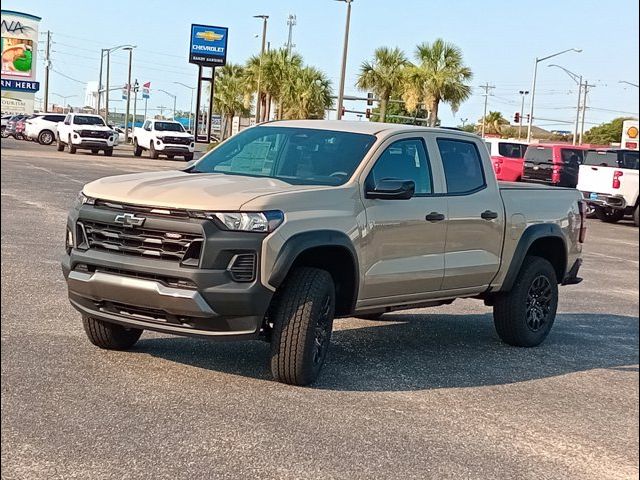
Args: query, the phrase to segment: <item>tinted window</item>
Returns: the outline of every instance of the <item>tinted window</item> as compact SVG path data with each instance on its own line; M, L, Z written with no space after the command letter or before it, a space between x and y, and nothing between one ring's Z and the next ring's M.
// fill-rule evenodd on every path
M578 166L583 163L584 157L584 151L575 149L561 149L561 157L562 161L565 165L572 166Z
M640 164L640 152L623 152L622 155L621 168L639 170Z
M78 125L95 125L104 126L105 124L101 117L85 115L75 115L73 118L73 124Z
M413 180L416 185L415 194L428 194L433 192L432 185L429 161L423 142L418 139L407 139L398 141L387 147L378 160L370 174L369 179L367 183L373 186L377 185L381 180Z
M585 155L584 162L585 165L599 166L610 167L618 167L618 155L616 152L608 151L587 151Z
M52 122L59 122L64 120L65 116L63 115L45 115L43 118L44 120Z
M535 162L552 162L553 156L551 148L547 147L537 147L529 146L525 153L524 159Z
M181 124L173 122L155 122L155 130L160 131L185 132Z
M459 194L470 193L478 190L482 188L486 185L483 166L479 152L474 143L465 141L439 138L437 142L445 173L445 177L447 185L447 190L449 194Z
M377 138L371 135L315 129L261 126L247 129L234 136L207 154L193 167L192 172L217 173L275 178L292 184L311 185L341 185L349 179Z
M515 143L500 142L498 146L499 154L501 156L509 158L523 158L523 145Z

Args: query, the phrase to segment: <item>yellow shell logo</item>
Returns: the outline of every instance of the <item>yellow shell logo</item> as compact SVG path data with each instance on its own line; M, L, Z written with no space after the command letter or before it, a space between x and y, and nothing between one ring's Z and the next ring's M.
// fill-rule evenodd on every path
M207 41L217 41L222 39L223 37L224 36L213 31L203 31L201 32L196 33L196 37L200 38Z
M634 139L638 137L638 135L639 131L637 127L633 126L627 129L627 136L630 138Z

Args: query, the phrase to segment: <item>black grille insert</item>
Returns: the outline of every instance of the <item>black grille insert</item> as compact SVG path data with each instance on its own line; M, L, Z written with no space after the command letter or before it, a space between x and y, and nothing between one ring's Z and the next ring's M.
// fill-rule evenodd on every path
M190 138L180 137L168 136L164 136L162 141L166 144L186 145L190 144L192 140Z
M238 254L233 257L227 269L235 282L251 282L255 280L256 276L256 269L257 259L255 253L247 253L243 254Z

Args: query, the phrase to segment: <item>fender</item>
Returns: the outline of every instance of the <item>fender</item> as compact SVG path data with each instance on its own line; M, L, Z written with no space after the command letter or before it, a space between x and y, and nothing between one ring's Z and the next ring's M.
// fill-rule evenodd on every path
M562 231L558 225L554 224L536 224L528 227L523 233L514 252L511 262L503 283L498 291L505 292L511 290L523 263L527 253L534 242L542 238L557 238L561 240L565 250L565 258L568 258L566 242ZM558 282L561 283L564 279L559 277ZM566 272L567 267L565 264L563 272Z
M358 291L359 285L359 267L357 254L353 243L345 233L339 231L327 230L315 230L297 234L289 238L280 250L277 257L268 283L276 288L280 286L288 274L291 267L300 254L307 250L317 247L341 247L347 250L351 255L355 269L354 273L356 293Z

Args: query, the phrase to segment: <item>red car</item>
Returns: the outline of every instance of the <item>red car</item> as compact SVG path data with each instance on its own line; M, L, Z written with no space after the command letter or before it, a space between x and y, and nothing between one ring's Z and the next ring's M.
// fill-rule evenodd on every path
M22 140L26 139L26 137L24 133L25 132L26 122L27 117L26 117L17 121L15 125L15 130L14 137L17 139Z
M567 144L530 144L525 153L522 176L522 180L526 182L541 183L555 186L573 188L577 187L579 168L584 160L585 151L589 148L585 146L579 146Z
M517 182L522 180L522 174L524 155L527 148L527 144L523 142L499 139L500 138L484 138L491 157L494 171L498 180L505 181Z

